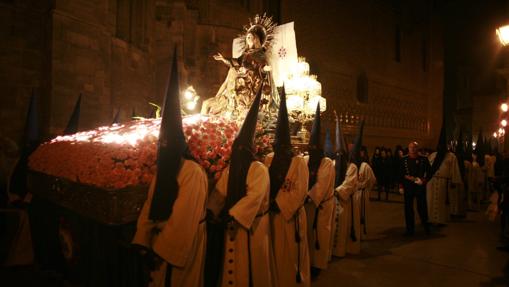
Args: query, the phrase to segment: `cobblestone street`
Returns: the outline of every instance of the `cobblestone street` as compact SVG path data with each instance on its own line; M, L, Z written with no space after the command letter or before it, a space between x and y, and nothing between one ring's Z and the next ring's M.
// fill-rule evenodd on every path
M391 194L390 201L371 201L372 214L370 218L368 233L368 239L362 243L362 253L358 256L350 256L343 259L335 259L312 286L339 286L343 287L356 286L479 286L509 286L509 254L496 249L499 244L499 222L488 222L483 212L469 212L466 219L454 221L446 226L439 229L435 228L433 234L427 237L418 225L415 237L404 237L404 222L402 196Z

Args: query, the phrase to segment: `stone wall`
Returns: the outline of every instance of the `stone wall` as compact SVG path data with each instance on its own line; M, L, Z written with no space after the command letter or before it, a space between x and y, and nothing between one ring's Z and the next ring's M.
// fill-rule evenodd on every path
M65 126L78 95L83 94L80 125L81 130L87 129L110 123L116 111L120 110L121 121L129 119L134 109L137 115L148 116L152 110L148 102L162 103L174 47L177 47L181 88L193 85L202 99L213 97L226 76L227 68L221 63L213 60L212 55L218 52L231 56L232 41L251 17L269 5L266 0L80 0L30 1L12 0L1 2L1 37L6 40L0 43L0 85L3 94L0 100L3 107L0 112L0 120L4 123L16 123L0 125L0 132L14 138L19 138L30 92L33 86L42 96L43 125L47 134L59 134ZM360 118L367 119L366 140L367 145L384 144L390 146L416 139L433 146L440 129L442 104L442 45L440 24L432 15L428 1L418 1L410 5L398 7L390 6L384 1L321 1L314 3L301 0L280 0L278 5L271 3L270 8L280 10L280 15L274 15L284 23L294 20L299 54L308 58L313 74L317 74L328 102L328 110L325 116L327 126L334 108L340 115L347 135L351 137ZM360 101L357 96L358 75L366 75L368 92L367 98ZM395 26L400 30L400 49L399 62L395 57Z
M48 44L47 40L51 34L47 14L50 7L50 1L12 1L0 1L0 58L0 136L7 136L18 143L21 137L30 98L32 90L41 97L40 108L42 112L43 122L47 122L49 118L46 107L48 102L49 94L47 90L49 78ZM47 125L41 122L41 126Z
M29 99L32 89L41 96L42 126L47 136L60 134L65 126L79 94L83 95L81 110L80 131L111 123L114 114L120 109L120 120L128 120L134 112L137 116L148 116L151 112L150 102L161 104L164 97L173 50L177 46L180 73L181 89L192 84L203 98L213 96L224 79L227 71L224 65L213 60L212 55L220 51L225 55L231 55L231 43L249 17L261 11L261 1L227 1L115 0L29 1L12 0L0 2L2 27L0 31L3 40L0 44L0 87L2 91L0 121L7 124L0 125L0 133L16 140L20 138Z
M320 1L312 4L308 1L282 1L282 22L295 21L298 54L306 57L311 67L311 73L318 75L318 79L322 84L323 94L328 100L328 113L337 110L347 135L350 139L355 135L356 126L361 118L366 118L365 143L369 146L383 144L390 147L400 144L405 144L411 140L418 140L429 146L435 146L440 128L442 112L442 79L443 75L441 30L437 20L431 17L431 8L427 1L420 1L395 7L384 1L341 1ZM360 102L357 98L357 79L361 73L366 75L368 83L368 102ZM399 26L400 53L398 62L396 58L395 43L396 26ZM310 15L320 15L320 17L310 17Z
M99 124L103 124L110 115L111 98L110 93L112 48L111 41L111 32L108 28L109 23L108 2L98 1L55 1L55 6L50 13L53 34L51 40L51 85L50 89L51 97L51 110L50 133L59 134L65 127L78 97L81 92L82 96L79 130L93 128Z

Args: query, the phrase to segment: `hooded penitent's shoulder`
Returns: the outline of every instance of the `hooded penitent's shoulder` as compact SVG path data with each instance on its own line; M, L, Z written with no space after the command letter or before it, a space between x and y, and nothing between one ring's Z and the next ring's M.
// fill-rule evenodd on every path
M264 169L268 170L267 168L262 162L258 161L257 162L256 160L252 162L250 168L251 170L251 168L256 169Z
M327 157L323 157L322 160L322 164L325 164L332 165L333 163L332 159L331 159Z
M198 163L193 160L186 159L185 161L184 159L184 163L183 165L187 167L185 168L194 172L205 172L205 169Z

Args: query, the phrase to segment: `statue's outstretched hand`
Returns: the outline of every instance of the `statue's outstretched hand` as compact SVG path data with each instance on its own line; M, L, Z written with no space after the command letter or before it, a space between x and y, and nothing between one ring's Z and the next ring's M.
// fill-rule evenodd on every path
M214 59L218 61L223 61L224 63L225 59L224 56L220 53L218 53L212 57L214 58Z
M218 61L221 61L227 65L230 65L231 64L230 61L225 58L224 57L221 53L217 53L217 54L213 56L214 59Z

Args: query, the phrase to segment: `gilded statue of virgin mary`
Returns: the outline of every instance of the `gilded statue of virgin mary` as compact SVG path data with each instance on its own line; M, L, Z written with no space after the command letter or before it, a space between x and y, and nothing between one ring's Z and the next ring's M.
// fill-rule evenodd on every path
M276 26L271 17L261 16L258 15L251 21L249 26L244 27L244 33L240 36L243 53L237 58L226 58L220 52L213 56L215 60L223 62L229 68L227 76L214 98L204 101L201 113L206 114L231 116L235 118L239 116L243 116L245 112L250 106L260 88L262 89L262 103L261 110L267 113L277 113L279 103L277 91L272 77L270 65L267 60L267 53L270 49L273 38L273 33Z

